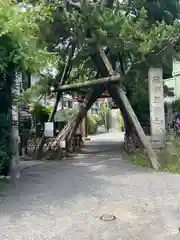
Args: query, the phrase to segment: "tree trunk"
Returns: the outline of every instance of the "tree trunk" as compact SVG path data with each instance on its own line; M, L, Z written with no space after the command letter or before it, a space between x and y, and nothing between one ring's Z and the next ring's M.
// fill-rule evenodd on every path
M88 111L92 106L97 99L97 98L101 96L105 89L105 85L96 85L91 91L86 98L84 105L84 106L81 107L76 117L76 119L69 135L68 137L69 141L75 133L79 125L83 119L87 114Z
M128 118L132 124L144 147L147 151L150 162L153 168L157 170L159 167L159 165L155 151L152 148L151 144L149 140L145 134L143 129L140 124L133 110L125 93L120 84L118 84L115 86L109 84L109 90L113 90L114 97L114 99L116 94L116 99L120 100L119 101L119 104L123 106L120 107L124 109L124 114L126 111ZM114 70L105 53L104 50L100 49L100 55L109 74L113 75L115 74ZM124 74L122 73L121 73L122 75ZM113 95L110 96L113 97Z
M147 151L148 156L152 167L157 170L159 167L159 165L155 151L153 150L150 142L144 132L129 102L123 90L120 86L112 86L111 84L111 89L113 89L112 91L115 93L119 103L121 103L129 118L132 124L144 147Z
M9 64L8 69L7 67L6 73L1 73L0 76L0 103L3 103L0 108L0 175L7 176L10 174L12 180L13 173L12 162L12 110L11 112L12 106L12 87L15 76L14 64Z
M95 86L92 90L85 104L86 105L82 107L77 115L76 120L72 129L69 135L69 139L74 135L78 127L82 120L86 115L88 111L96 100L97 100L97 98L101 96L105 89L105 85L101 86ZM102 77L106 77L110 75L109 74L108 70L101 57L99 49L97 49L97 51L95 54L91 55L91 58L95 65L95 66ZM103 7L107 7L110 8L113 6L114 0L103 0L102 5ZM89 28L87 31L87 37L91 37L91 32ZM77 6L80 8L81 8L81 6Z
M58 93L56 95L56 100L54 105L53 110L49 117L48 122L52 122L54 119L55 113L56 115L57 110L61 95L62 94ZM37 147L36 157L37 159L41 158L43 147L46 139L45 134L45 132L44 132L39 144L38 149Z
M68 58L66 64L64 68L61 76L60 83L61 86L64 85L64 84L68 77L70 73L72 66L72 60L75 50L76 46L76 42L73 42L71 48L69 48ZM58 106L60 99L62 95L62 93L57 93L56 96L56 100L54 105L53 110L48 120L48 122L50 122L54 120L54 117L57 111ZM43 135L37 148L36 154L36 158L39 159L41 157L43 148L45 141L45 133L43 133Z
M103 84L105 85L98 85L93 88L90 93L90 94L87 95L86 100L85 106L81 107L81 108L78 114L77 114L75 123L69 135L69 139L75 134L76 130L84 117L86 116L88 111L96 100L97 100L97 98L101 96L105 90L107 86L107 84ZM98 48L96 53L91 55L91 58L94 64L97 69L98 74L96 75L100 75L102 77L108 77L109 75L108 68L107 70L106 66L103 61L101 55L99 49ZM86 119L86 123L87 125L87 121Z

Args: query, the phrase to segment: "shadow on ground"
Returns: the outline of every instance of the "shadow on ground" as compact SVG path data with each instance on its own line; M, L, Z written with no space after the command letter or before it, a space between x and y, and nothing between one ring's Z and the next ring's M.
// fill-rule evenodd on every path
M17 189L10 189L7 193L7 197L1 198L0 213L0 239L37 239L68 239L120 240L133 239L143 240L176 239L174 238L165 238L168 236L174 237L177 235L179 218L179 200L180 176L163 173L157 173L149 169L137 167L133 166L122 157L122 135L112 133L92 137L92 141L88 142L82 152L72 159L55 162L47 162L23 171L21 178L17 185ZM110 223L102 222L99 218L102 213L111 213L116 215L116 221Z

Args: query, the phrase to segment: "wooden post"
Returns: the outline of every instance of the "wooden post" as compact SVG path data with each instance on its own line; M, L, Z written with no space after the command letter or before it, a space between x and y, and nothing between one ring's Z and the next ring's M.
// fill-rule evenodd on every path
M71 47L69 49L69 44L67 48L68 50L68 56L67 61L63 70L63 72L60 81L60 86L64 85L64 84L68 77L71 71L72 61L73 56L75 51L76 46L76 42L73 42ZM58 106L60 99L62 95L62 92L58 92L56 95L56 100L54 104L53 110L50 116L49 117L48 122L50 122L54 120L54 117L57 111ZM36 153L36 158L39 159L37 158L41 157L43 148L45 141L46 138L44 132L43 135L37 148Z
M95 85L89 95L88 93L85 102L84 100L83 106L81 106L79 111L77 115L76 116L75 120L73 122L72 127L68 134L68 138L70 141L71 137L75 134L77 128L81 122L87 114L88 111L96 100L97 100L99 96L101 96L104 91L104 84L103 86L99 85Z
M116 86L120 100L121 100L128 115L137 133L141 140L144 147L147 151L149 159L153 168L156 170L158 170L159 166L159 162L158 162L156 154L152 147L151 143L146 135L137 118L126 95L123 90L120 84L116 84L118 85ZM113 69L110 62L105 53L104 50L100 49L100 54L108 71L110 75L116 75L116 74Z
M155 151L154 151L150 142L148 138L144 132L144 131L141 126L130 104L127 98L127 97L121 87L118 88L119 95L129 116L129 117L133 124L136 131L142 142L142 143L147 151L148 156L150 160L152 167L156 170L158 170L159 166L159 165Z
M120 79L120 75L118 74L116 74L116 76L107 77L98 79L91 80L84 82L70 84L68 85L60 86L56 89L52 88L52 91L55 92L62 92L76 90L80 88L86 88L100 84L109 83L115 83L119 81Z

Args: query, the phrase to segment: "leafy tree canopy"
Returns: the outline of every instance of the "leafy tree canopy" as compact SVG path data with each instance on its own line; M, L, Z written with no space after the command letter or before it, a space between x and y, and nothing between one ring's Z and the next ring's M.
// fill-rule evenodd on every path
M40 30L39 26L45 21L50 18L50 13L49 15L48 9L43 6L39 5L35 7L26 10L18 5L14 4L9 1L0 4L0 68L1 72L5 70L9 64L13 64L17 70L29 70L38 71L43 67L45 67L55 61L56 57L51 53L46 50L46 46L40 38Z
M71 42L76 41L76 48L73 60L73 67L68 82L80 81L95 77L96 73L96 69L91 60L90 55L94 53L99 46L104 47L116 56L116 66L118 71L122 71L122 65L125 75L125 87L140 78L147 79L147 70L149 66L161 66L162 63L168 66L171 64L166 60L171 60L172 55L177 58L179 54L179 44L180 22L179 23L180 3L176 0L161 0L155 1L141 0L108 1L111 8L102 7L102 1L74 1L73 4L69 4L70 1L61 0L53 1L44 0L42 1L25 1L34 4L34 9L37 9L44 4L48 10L51 17L46 17L46 14L43 15L46 21L39 25L39 29L41 33L41 39L46 42L48 51L58 53L61 61L58 65L59 75L61 75L67 56L67 45L71 46ZM77 9L76 5L81 6L80 10ZM92 39L87 39L88 36ZM61 78L56 78L57 81Z

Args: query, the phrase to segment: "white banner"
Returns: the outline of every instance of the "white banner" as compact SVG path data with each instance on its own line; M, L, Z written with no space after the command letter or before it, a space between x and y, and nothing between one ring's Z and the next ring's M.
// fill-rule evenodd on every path
M45 136L48 137L54 137L54 123L52 122L46 122L45 125Z

